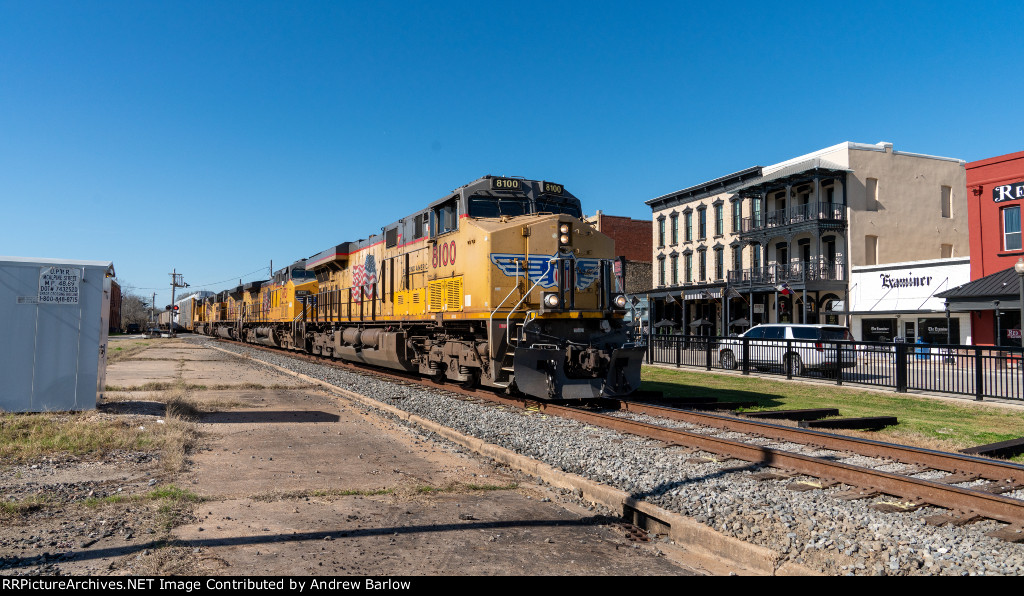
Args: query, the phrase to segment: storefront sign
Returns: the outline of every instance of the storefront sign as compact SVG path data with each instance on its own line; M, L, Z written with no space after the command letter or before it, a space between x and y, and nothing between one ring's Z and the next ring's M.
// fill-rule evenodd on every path
M930 286L933 278L932 276L915 276L909 272L906 277L896 277L892 275L884 273L880 274L881 284L883 288L925 287Z
M1024 199L1024 182L1020 182L1004 185L993 187L993 202L998 203L1007 201Z
M848 310L855 314L906 312L943 312L945 302L934 295L970 282L970 259L965 257L950 258L877 266L864 266L854 267L851 273L850 302Z

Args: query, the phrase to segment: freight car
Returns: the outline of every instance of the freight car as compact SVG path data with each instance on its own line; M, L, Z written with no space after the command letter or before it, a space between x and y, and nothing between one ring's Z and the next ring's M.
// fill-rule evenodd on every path
M342 243L275 273L272 280L243 285L207 300L203 309L196 309L194 326L199 332L428 375L468 386L483 385L550 399L577 399L630 394L640 385L640 365L646 347L630 342L623 319L628 305L624 295L616 293L612 270L614 241L583 220L580 201L557 183L487 175L452 192L424 208L382 228L383 233L359 241Z
M214 293L207 291L200 291L183 298L175 303L178 308L177 312L173 314L177 331L194 331L194 326L196 317L193 311L201 305L205 299Z

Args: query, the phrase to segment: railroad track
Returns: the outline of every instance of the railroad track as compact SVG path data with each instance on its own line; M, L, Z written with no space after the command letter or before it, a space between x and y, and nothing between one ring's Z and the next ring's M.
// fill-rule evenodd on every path
M883 496L893 497L878 507L896 512L931 506L947 510L942 514L926 518L931 525L961 525L987 518L1008 524L988 535L1012 542L1024 542L1024 501L1005 494L1024 489L1024 465L961 454L942 452L739 418L633 401L611 399L593 400L578 406L495 394L488 390L465 388L450 384L442 385L420 376L380 370L288 351L290 356L403 383L440 388L466 398L513 407L526 408L604 428L660 441L667 445L711 453L722 458L748 462L734 470L753 471L760 480L793 478L793 490L843 488L831 494L838 499L863 499ZM903 465L899 473L840 462L854 455L875 458ZM763 440L782 441L829 451L831 453L813 456L750 442ZM929 472L941 472L945 476L931 479L914 477ZM280 350L236 342L230 342L282 354ZM716 433L741 433L744 438L723 438ZM799 476L814 477L814 481L798 481ZM678 428L679 424L694 425L697 429ZM654 421L641 421L637 417L649 417Z

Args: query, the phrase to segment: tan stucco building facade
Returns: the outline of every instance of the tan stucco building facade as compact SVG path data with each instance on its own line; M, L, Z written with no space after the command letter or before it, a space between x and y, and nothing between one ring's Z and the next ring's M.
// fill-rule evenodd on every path
M652 277L653 321L662 323L661 329L689 334L718 335L741 332L753 324L782 321L849 324L850 267L953 258L969 254L964 160L897 151L891 143L865 144L845 142L766 167L757 166L649 200L653 216Z

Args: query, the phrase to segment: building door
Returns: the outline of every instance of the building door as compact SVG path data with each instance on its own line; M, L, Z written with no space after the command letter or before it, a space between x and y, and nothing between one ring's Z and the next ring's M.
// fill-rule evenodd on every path
M911 321L904 321L904 335L906 343L916 343L916 331L915 322Z

